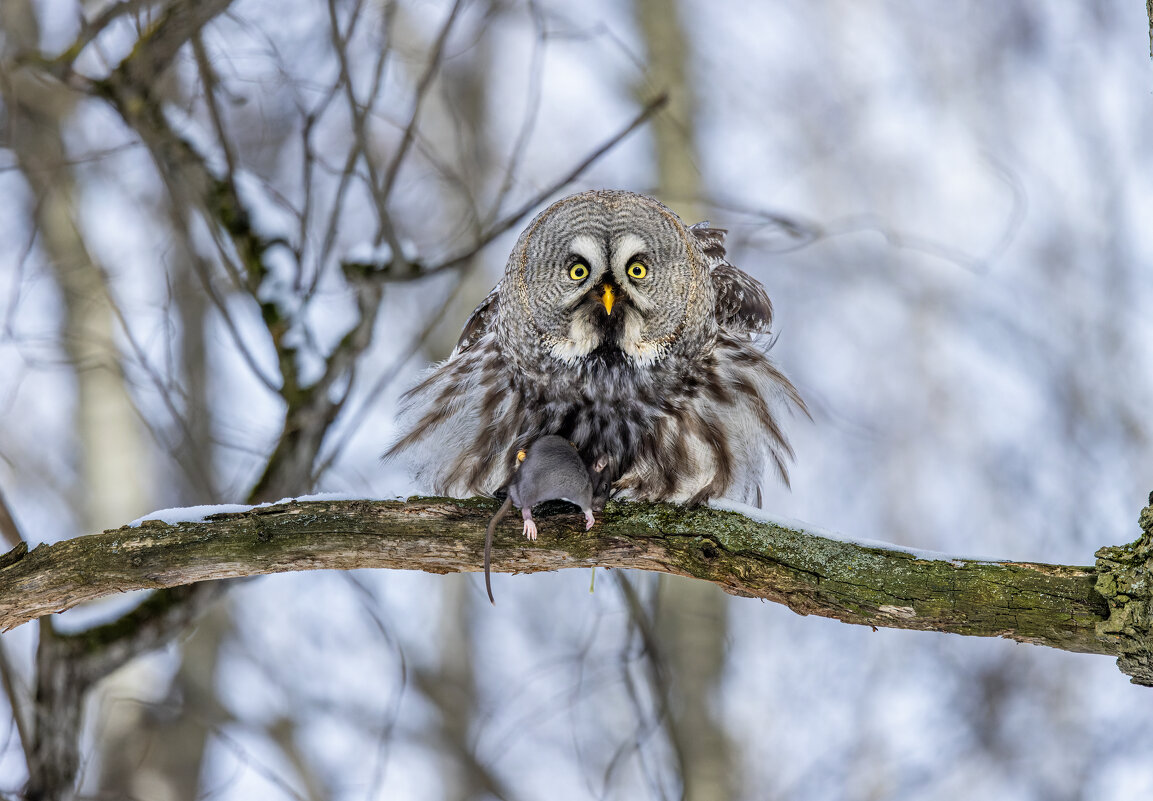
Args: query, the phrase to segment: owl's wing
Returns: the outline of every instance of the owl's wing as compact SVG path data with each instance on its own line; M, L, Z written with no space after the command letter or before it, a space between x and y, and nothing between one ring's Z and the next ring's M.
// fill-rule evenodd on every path
M721 263L725 263L726 251L724 244L724 239L727 229L713 228L708 221L702 221L689 226L689 230L698 241L709 260L711 268Z
M701 222L688 227L701 245L710 267L710 277L714 286L716 298L715 314L719 325L731 333L769 333L772 321L772 303L760 282L727 261L724 243L725 229L714 228L707 222Z
M496 286L474 310L464 325L454 353L462 353L467 351L488 332L495 321L499 303L500 282Z
M711 274L716 293L716 315L719 325L731 333L770 333L773 312L771 301L760 282L731 264L725 263L714 268Z

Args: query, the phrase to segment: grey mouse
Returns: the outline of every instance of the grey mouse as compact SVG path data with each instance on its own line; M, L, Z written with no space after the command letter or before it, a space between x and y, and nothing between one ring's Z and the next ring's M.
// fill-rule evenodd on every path
M529 540L537 540L537 527L530 510L539 503L550 500L566 500L580 507L586 517L586 530L591 529L595 521L593 513L594 481L599 488L606 464L601 458L591 467L585 464L573 443L557 435L547 435L536 440L517 454L518 466L507 488L509 495L487 526L484 553L484 564L486 588L491 603L495 604L490 579L491 544L495 528L514 504L520 508L524 522L523 532Z

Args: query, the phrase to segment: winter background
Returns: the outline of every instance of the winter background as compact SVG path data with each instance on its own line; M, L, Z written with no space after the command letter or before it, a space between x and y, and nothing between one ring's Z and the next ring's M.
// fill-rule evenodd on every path
M982 557L1090 565L1096 547L1131 541L1153 480L1153 85L1147 17L1141 3L950 3L820 0L561 3L471 0L456 15L385 211L410 257L429 264L464 251L496 220L545 191L667 89L671 105L548 198L591 187L652 192L685 216L729 229L730 260L765 283L776 307L774 356L808 401L814 420L791 419L792 487L769 486L765 509L850 536ZM102 684L86 709L82 789L93 797L152 799L377 798L1092 799L1153 796L1153 694L1130 684L1109 659L1001 641L850 626L652 574L626 574L574 572L493 577L499 605L489 607L480 575L306 572L241 581L187 637L127 665ZM53 254L40 186L13 149L19 54L61 52L108 4L70 0L6 0L0 15L0 115L0 489L29 542L51 542L122 524L160 507L245 501L280 434L285 405L263 380L279 373L257 301L233 284L203 220L180 235L165 186L141 141L104 102L50 87L67 167L67 206L108 297L88 319ZM381 210L366 185L399 148L420 79L451 6L439 0L239 0L204 29L199 46L215 72L215 113L191 46L157 83L168 120L219 170L232 166L257 231L286 240L300 258L272 250L262 298L289 307L303 375L316 374L356 308L339 260L381 255ZM317 459L317 481L293 491L389 497L420 489L378 458L391 440L397 397L428 364L447 355L467 314L495 282L524 219L450 272L386 287L375 331ZM130 52L149 16L147 3L107 27L75 62L78 73L100 78ZM31 623L0 638L15 691L30 698L37 630ZM27 774L13 723L0 736L0 791L17 795ZM134 594L60 616L67 631L114 617L140 600ZM76 341L107 331L103 358L79 358ZM346 73L365 119L358 125L339 80ZM366 152L342 183L357 130Z

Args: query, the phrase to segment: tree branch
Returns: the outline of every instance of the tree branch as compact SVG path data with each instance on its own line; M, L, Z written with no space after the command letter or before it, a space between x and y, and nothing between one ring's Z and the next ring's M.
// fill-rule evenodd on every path
M166 592L153 594L136 609L113 622L75 634L59 634L49 620L41 622L36 665L36 723L28 752L29 779L24 796L29 799L52 799L69 798L80 763L79 743L84 697L92 685L137 655L159 647L181 633L222 592L220 583L176 587Z
M135 46L132 55L125 59L119 67L126 75L129 81L138 86L150 85L156 77L169 67L180 49L208 23L228 9L233 0L177 0L167 6L158 20L144 31Z
M574 181L585 171L634 131L644 124L668 103L668 95L662 93L647 102L633 119L584 158L564 175L557 179L513 211L488 226L475 242L465 250L434 265L414 265L418 268L405 272L392 269L393 264L375 264L346 259L346 265L362 269L373 268L382 271L390 282L398 283L416 280L464 266L490 242L515 226L554 194Z
M1103 547L1096 552L1098 577L1094 588L1108 603L1109 617L1096 626L1098 639L1112 647L1111 653L1118 654L1118 669L1130 676L1133 683L1153 686L1153 579L1153 491L1148 498L1149 505L1141 512L1139 521L1143 534L1137 541L1123 546Z
M1150 57L1153 58L1153 0L1146 0L1147 4L1147 14L1149 22L1150 52Z
M1120 549L1106 549L1112 561L1091 567L971 560L902 550L891 546L851 543L717 509L611 502L592 531L584 533L581 516L545 506L544 537L534 544L514 535L512 523L502 527L494 543L494 571L532 572L595 566L642 569L703 578L732 594L781 602L800 614L815 614L857 624L1007 638L1076 652L1123 655L1147 646L1148 629L1129 627L1124 638L1108 627L1137 597L1133 575L1126 581L1114 578ZM0 558L0 625L4 630L112 593L136 589L171 587L205 580L309 569L392 568L441 573L479 571L485 525L498 506L492 499L417 498L407 500L290 502L175 524L149 521ZM1107 601L1097 588L1101 576L1114 577ZM1145 510L1142 523L1153 529L1153 511ZM1147 624L1149 601L1139 610Z

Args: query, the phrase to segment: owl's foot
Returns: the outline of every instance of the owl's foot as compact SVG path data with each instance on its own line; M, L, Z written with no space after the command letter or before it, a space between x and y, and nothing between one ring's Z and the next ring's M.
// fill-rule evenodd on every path
M595 522L594 516L592 511L585 511L586 525L586 531L591 529Z
M530 519L525 519L524 521L523 532L527 539L533 541L537 540L537 527L534 520Z

